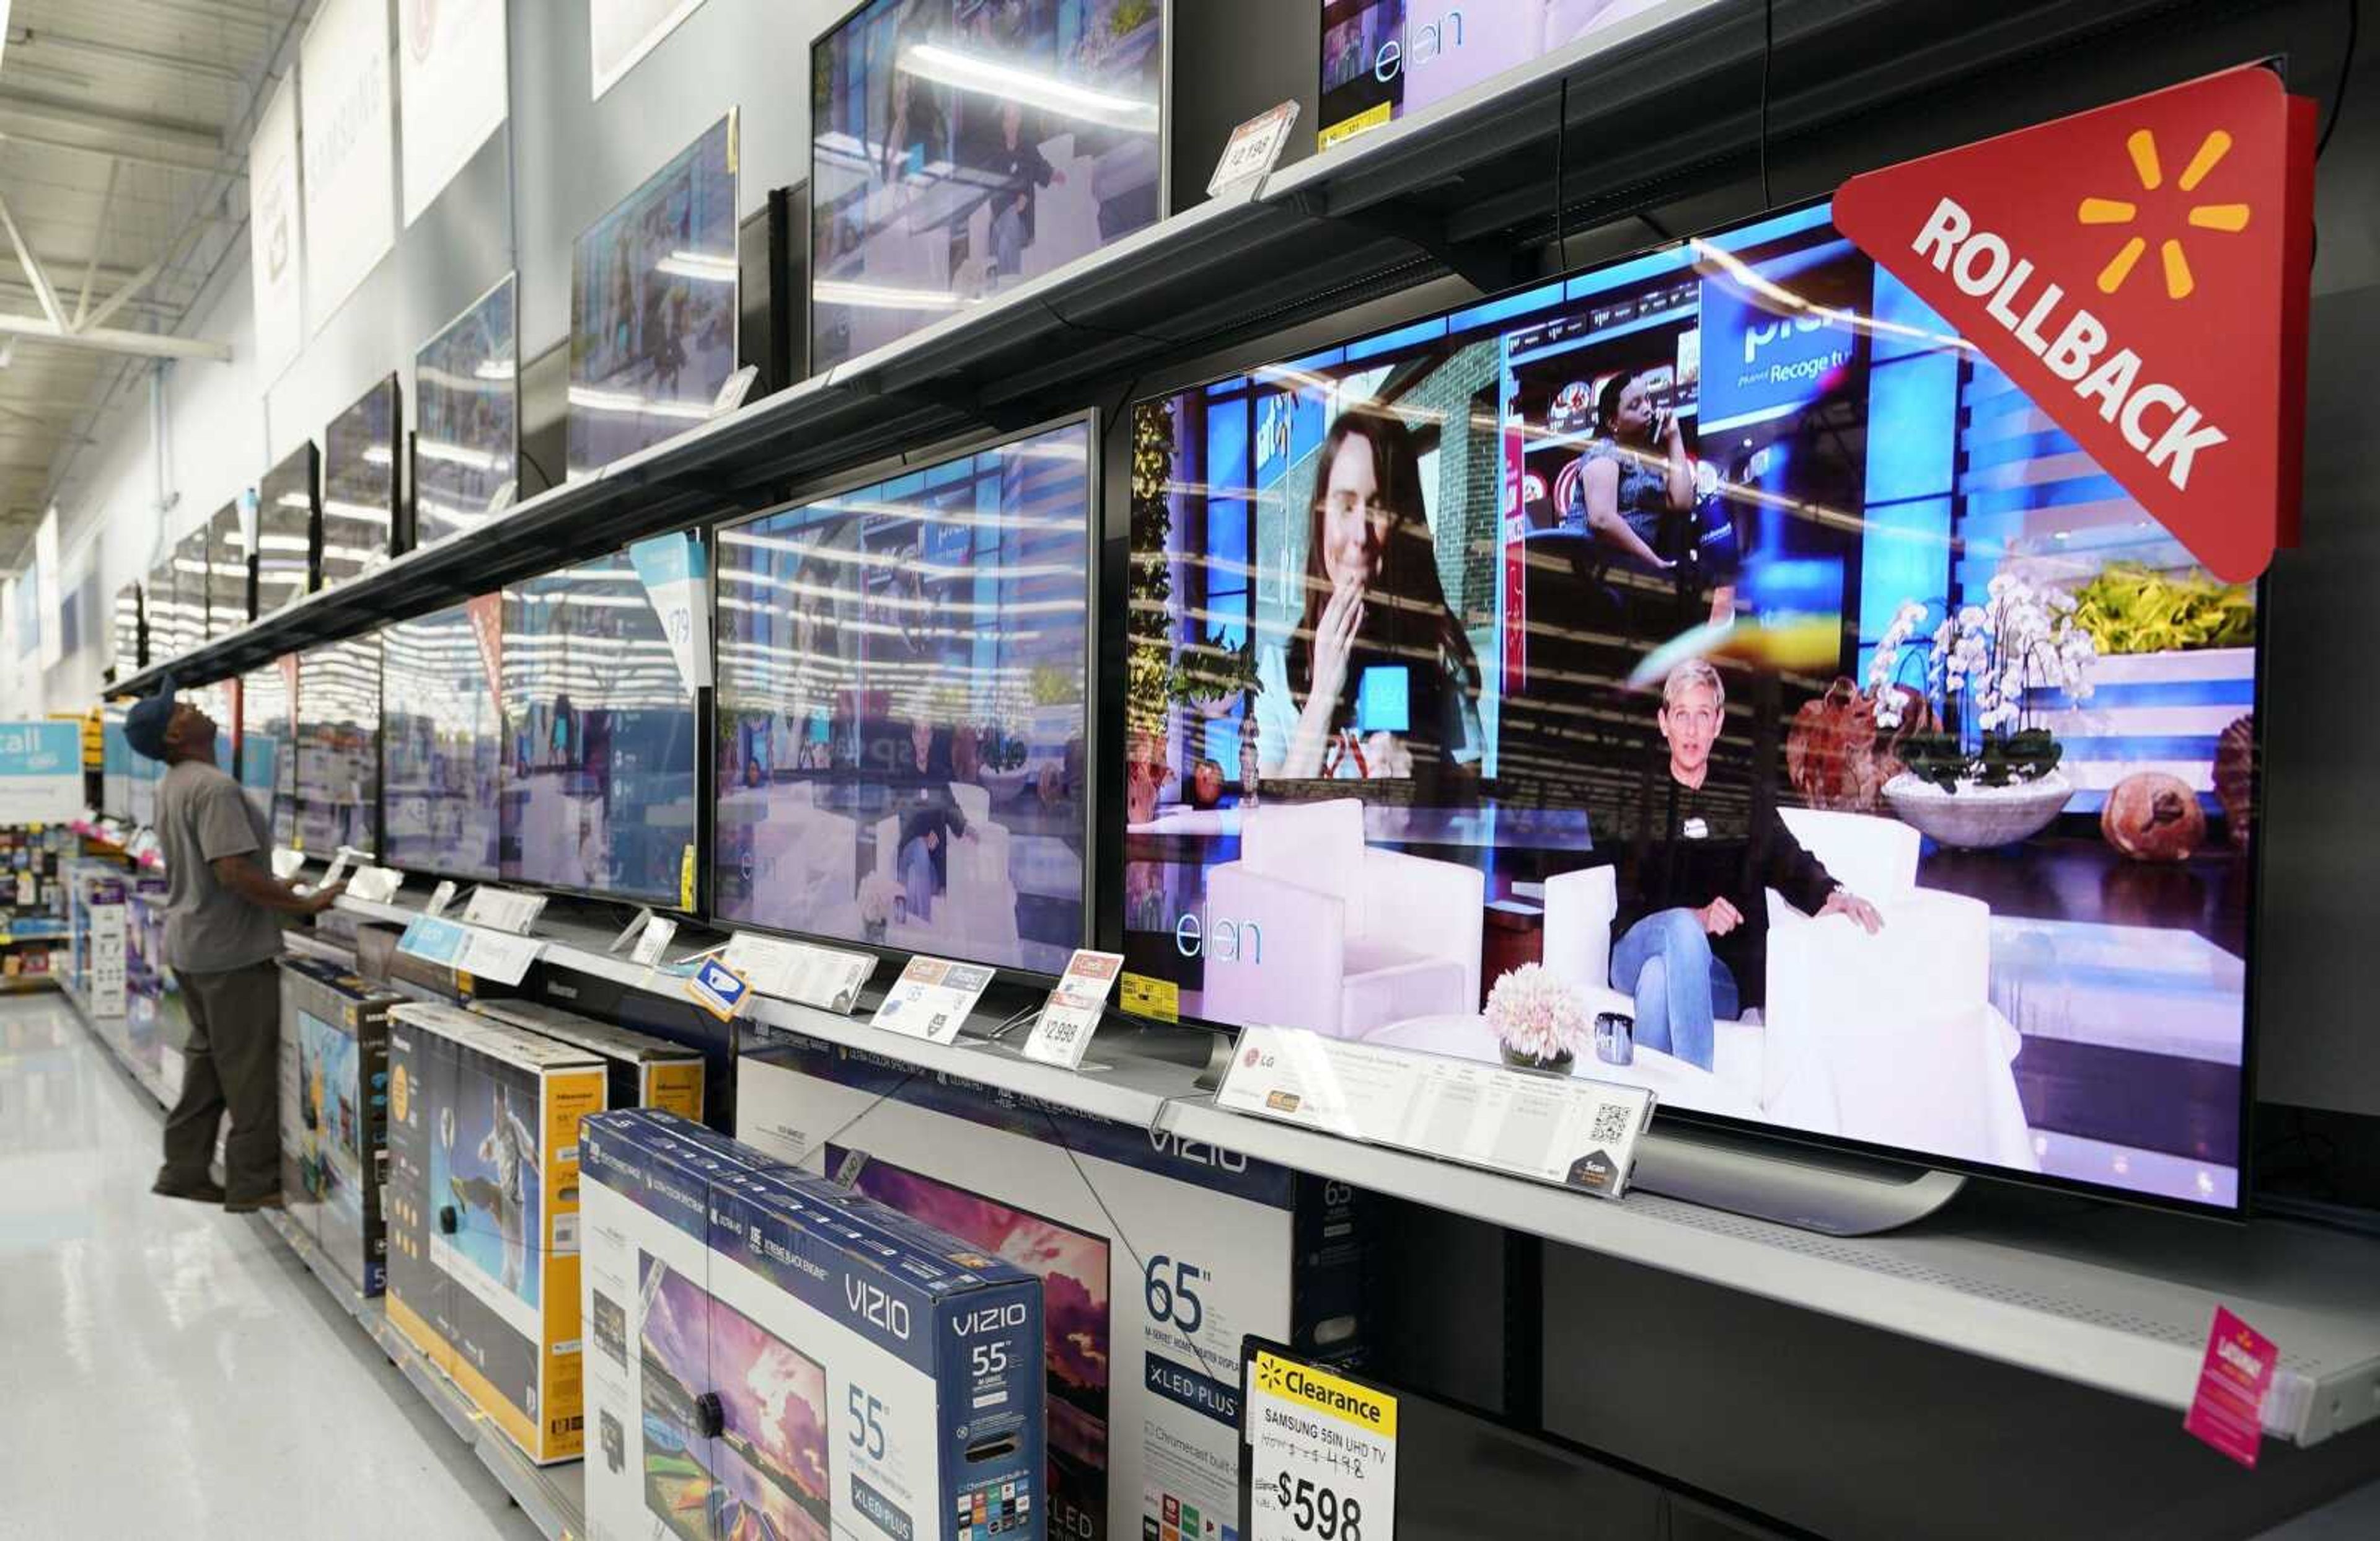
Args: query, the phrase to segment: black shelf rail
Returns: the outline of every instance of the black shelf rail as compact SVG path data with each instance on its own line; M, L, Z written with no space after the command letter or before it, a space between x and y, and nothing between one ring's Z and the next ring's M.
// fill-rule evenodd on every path
M372 629L650 536L771 505L803 487L983 429L1014 428L1088 405L1115 405L1140 374L1453 274L1488 292L1667 236L1655 212L1684 208L1703 225L1823 191L1852 169L1828 138L1870 114L1922 106L1940 92L1985 93L2035 60L2209 8L2175 0L2008 0L1989 5L1907 0L1679 0L1548 59L1492 94L1479 91L1275 173L1254 189L1195 206L1079 262L582 479L541 491L471 534L415 552L115 684L113 695L143 694L169 671L184 685L233 677L288 652ZM1768 175L1791 148L1804 149L1793 181Z

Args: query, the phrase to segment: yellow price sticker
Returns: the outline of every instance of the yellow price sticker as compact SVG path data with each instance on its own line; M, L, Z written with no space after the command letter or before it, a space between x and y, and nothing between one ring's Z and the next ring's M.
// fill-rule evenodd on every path
M1172 981L1126 971L1120 977L1120 1002L1122 1010L1127 1013L1166 1022L1179 1022L1179 988Z

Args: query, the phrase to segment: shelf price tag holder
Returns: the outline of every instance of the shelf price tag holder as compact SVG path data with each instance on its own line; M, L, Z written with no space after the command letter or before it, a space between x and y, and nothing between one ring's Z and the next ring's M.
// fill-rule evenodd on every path
M1058 983L1049 996L1021 1050L1027 1059L1070 1070L1078 1069L1104 1013L1105 1003L1122 970L1123 955L1081 949L1075 952Z
M1215 1100L1220 1108L1614 1198L1624 1194L1641 1138L1658 1100L1648 1089L1345 1041L1298 1029L1253 1025L1243 1031Z
M860 990L873 974L877 961L873 954L837 950L783 939L735 932L722 951L722 961L748 981L754 993L847 1015L855 1009Z
M411 920L398 941L400 951L458 972L508 985L517 985L542 951L544 943L535 939L499 932L427 915Z
M1211 199L1244 186L1253 188L1278 164L1300 112L1299 104L1293 98L1240 124L1233 131L1220 156L1207 190Z
M669 944L675 935L677 924L674 918L659 916L648 916L642 934L638 940L630 954L632 962L649 967L661 962Z
M508 890L484 884L472 891L461 918L468 925L524 936L540 917L546 902L545 894Z
M1250 1338L1244 1346L1244 1481L1240 1534L1251 1541L1394 1541L1397 1480L1398 1397L1296 1355L1283 1347Z
M912 958L872 1017L872 1025L904 1036L946 1046L955 1040L976 1002L994 978L994 969L919 955Z
M435 885L425 905L423 915L430 918L441 917L456 894L456 885L452 880L442 880Z

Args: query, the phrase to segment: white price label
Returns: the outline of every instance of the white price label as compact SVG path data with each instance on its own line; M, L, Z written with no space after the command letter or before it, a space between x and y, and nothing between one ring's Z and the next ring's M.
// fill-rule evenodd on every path
M1226 144L1208 185L1210 198L1235 185L1263 176L1278 163L1300 111L1297 101L1286 101L1237 127Z
M1244 1428L1254 1463L1248 1541L1391 1541L1394 1535L1397 1445L1397 1399L1318 1367L1266 1351L1258 1351L1248 1362Z
M535 924L545 904L545 894L505 890L483 884L473 892L461 916L466 923L517 935L525 933Z
M948 1044L955 1039L975 1004L994 977L993 969L921 956L913 957L871 1019L875 1026L939 1044Z
M1106 1001L1122 970L1123 955L1077 949L1047 1001L1022 1050L1027 1058L1072 1070L1079 1067L1103 1013Z
M847 952L787 940L737 932L721 952L722 960L749 981L755 993L844 1013L851 1013L878 960L871 954Z
M632 962L649 967L660 962L676 929L676 920L664 916L651 916L647 921L642 934L638 940L631 954Z

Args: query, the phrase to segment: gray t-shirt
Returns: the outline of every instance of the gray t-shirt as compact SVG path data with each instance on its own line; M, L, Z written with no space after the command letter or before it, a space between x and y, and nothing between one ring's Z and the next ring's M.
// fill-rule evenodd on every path
M228 971L269 961L281 952L281 917L221 886L209 863L226 855L249 855L269 869L271 839L269 824L229 775L211 763L188 759L173 765L159 783L156 827L162 843L168 888L164 944L166 962L177 971L208 973Z

